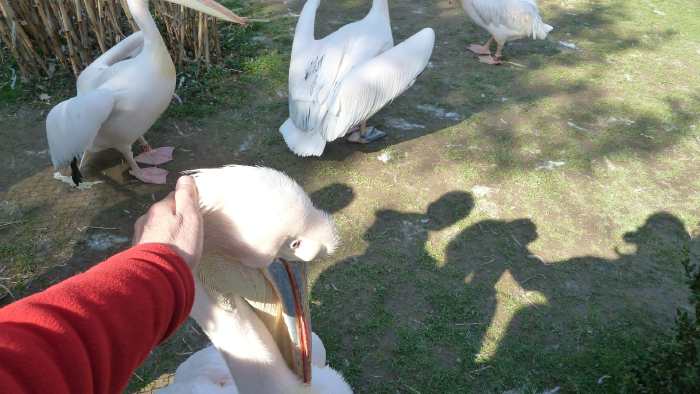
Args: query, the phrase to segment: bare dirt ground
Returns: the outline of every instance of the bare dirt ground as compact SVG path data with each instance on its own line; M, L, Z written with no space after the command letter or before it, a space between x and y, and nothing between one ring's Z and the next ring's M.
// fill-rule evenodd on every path
M240 75L224 70L202 79L201 86L180 92L186 104L174 104L147 136L153 145L170 144L178 147L167 187L118 182L100 172L119 163L119 156L108 152L93 162L90 180L103 182L81 192L52 178L42 122L52 102L3 101L0 110L0 247L0 303L8 303L81 271L129 244L134 220L171 188L180 170L227 164L266 165L285 171L301 183L319 205L334 213L344 241L337 255L312 266L312 310L314 329L326 344L331 365L343 372L357 393L540 392L559 388L560 392L615 392L628 362L671 326L677 306L685 305L687 294L678 257L683 246L700 253L700 241L691 234L700 220L700 188L698 156L700 149L700 6L692 1L540 1L541 14L556 29L545 42L519 41L506 47L507 64L497 68L479 64L464 48L488 37L447 1L397 0L390 2L396 42L429 25L436 30L438 39L431 64L412 89L371 120L390 135L386 140L363 148L341 142L330 144L322 159L300 159L290 153L276 130L286 117L286 69L298 2L267 1L246 6L249 15L272 17L272 22L251 28L245 35L256 47L230 49L249 52ZM128 391L144 390L207 342L190 322L145 361ZM369 1L323 1L317 24L322 35L365 15Z

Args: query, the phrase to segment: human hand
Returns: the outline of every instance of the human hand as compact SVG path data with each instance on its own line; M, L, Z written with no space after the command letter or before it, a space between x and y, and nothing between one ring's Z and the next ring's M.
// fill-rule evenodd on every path
M203 239L203 228L202 217L199 207L199 201L197 189L193 178L189 176L184 176L179 178L174 191L169 194L166 198L154 204L145 215L141 216L134 225L134 230L133 246L148 243L162 243L171 246L185 261L192 270L197 266L201 258Z

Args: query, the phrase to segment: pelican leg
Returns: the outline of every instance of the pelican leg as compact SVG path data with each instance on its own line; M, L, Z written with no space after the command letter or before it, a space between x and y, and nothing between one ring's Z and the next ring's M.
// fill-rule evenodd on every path
M155 167L144 168L140 168L135 160L130 146L126 146L118 149L122 154L131 168L129 173L138 179L145 183L158 184L165 184L168 172L167 170Z
M504 47L505 43L506 42L497 42L497 49L495 54L495 58L499 61L501 60L502 56L502 51Z
M363 121L358 129L354 131L348 135L347 140L354 143L365 144L371 143L386 137L386 133L372 126L368 127L365 120Z
M138 141L141 146L143 150L143 152L147 152L152 150L151 146L143 136L139 137Z
M493 35L484 45L475 44L471 44L468 48L470 51L480 56L485 55L491 56L490 47L494 39Z
M489 55L481 56L479 58L479 62L492 65L498 65L502 64L502 50L506 42L497 41L497 48L496 52L494 56Z

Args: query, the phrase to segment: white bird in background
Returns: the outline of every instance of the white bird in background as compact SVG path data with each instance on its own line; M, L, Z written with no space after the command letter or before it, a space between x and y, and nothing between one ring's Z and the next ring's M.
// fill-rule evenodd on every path
M309 312L306 270L306 263L334 251L338 242L335 226L329 215L315 207L301 187L286 175L268 168L236 166L222 168L192 171L199 193L204 222L204 250L202 260L195 275L195 301L191 315L211 340L220 357L212 349L206 349L194 355L178 368L174 384L168 387L166 393L190 392L217 393L226 387L231 392L269 394L286 393L353 393L340 374L325 365L325 351L319 339L312 336Z
M394 46L389 14L388 0L373 0L372 7L366 17L359 21L349 24L320 40L315 39L315 19L320 0L308 0L302 10L295 32L289 74L289 107L290 117L279 129L290 149L299 156L319 156L323 153L326 143L347 135L350 142L366 143L378 140L387 134L372 127L366 128L366 121L373 115L411 86L426 67L433 50L435 38L434 31L427 27L397 46Z
M127 0L128 8L140 31L131 35L99 57L80 74L77 83L77 96L60 103L51 110L45 122L52 164L57 168L71 167L73 180L77 185L81 179L80 169L85 163L89 153L114 148L123 154L131 169L131 174L144 182L165 184L167 171L159 168L140 168L136 161L146 164L159 165L171 160L173 147L151 149L143 136L168 106L174 93L176 81L175 68L166 46L148 9L148 0ZM235 23L245 24L246 20L236 15L213 0L165 0ZM138 140L144 147L146 152L134 159L130 146ZM76 158L82 155L79 166Z
M536 0L461 0L463 8L473 22L485 29L491 34L491 38L483 45L473 44L469 46L469 50L478 55L481 62L495 65L501 63L502 50L506 42L528 37L535 39L545 39L553 27L543 22L537 6ZM490 47L494 39L498 45L494 56L491 55Z

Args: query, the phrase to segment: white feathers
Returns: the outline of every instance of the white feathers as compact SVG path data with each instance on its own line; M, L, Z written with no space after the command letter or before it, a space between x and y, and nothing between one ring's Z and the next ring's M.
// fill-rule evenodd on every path
M553 28L542 21L537 5L535 0L461 0L463 8L472 20L478 25L490 32L498 42L503 43L520 38L529 37L536 39L544 39Z
M290 147L294 147L293 149L296 154L303 157L312 156L320 156L325 149L326 141L322 134L314 131L315 130L305 131L297 128L292 119L287 119L279 129L286 143Z
M155 392L159 394L240 394L237 386L222 357L214 346L209 346L195 353L191 356L177 368L174 382L170 385ZM292 394L352 394L352 390L340 373L324 363L323 365L312 365L312 371L313 379L310 387L299 384L287 386L285 392ZM318 338L314 332L314 339ZM314 346L318 345L315 340Z
M212 341L213 346L197 352L185 361L177 370L174 383L159 393L175 394L186 393L188 389L198 388L197 393L220 393L219 387L224 386L232 393L271 394L344 394L353 392L340 374L326 365L325 348L319 337L312 332L312 378L311 385L304 385L288 367L269 331L247 302L237 295L233 297L233 307L231 311L224 309L213 303L201 285L195 280L195 299L191 316Z
M374 0L371 11L362 20L349 24L320 40L314 40L315 20L319 0L309 0L303 8L296 28L289 74L289 103L290 119L285 122L280 129L285 141L292 151L301 156L321 155L327 141L332 141L343 136L355 126L366 120L411 86L417 77L426 67L434 45L434 32L430 29L425 29L395 48L390 23L387 0Z
M123 153L134 171L137 167L131 156L131 145L148 130L168 106L175 88L175 69L169 54L147 9L141 1L129 0L129 8L142 31L130 35L97 59L80 74L77 83L77 96L58 105L51 112L46 122L47 137L54 166L64 166L67 160L86 151L99 151L113 147Z
M97 88L114 73L115 69L109 69L113 66L118 63L132 58L136 56L142 51L144 43L144 38L142 30L130 35L118 43L96 59L86 68L81 72L77 80L77 90L79 94Z
M238 394L238 390L225 362L220 353L212 345L193 354L177 368L174 382L165 388L156 391L157 394Z
M332 104L326 118L323 133L327 141L332 141L344 135L348 130L359 122L369 118L411 86L417 77L426 67L434 46L435 34L431 28L425 28L397 46L368 61L353 68L335 90L332 99Z
M92 144L104 121L109 117L114 105L114 98L110 91L102 90L96 90L59 103L49 113L46 124L49 149L53 166L57 168L65 166L73 159L82 155L86 148Z
M270 168L240 166L234 165L215 169L203 169L190 172L194 177L199 191L200 203L204 216L206 238L204 251L223 251L225 255L235 259L251 267L263 267L270 263L276 256L284 242L291 238L302 238L319 243L328 255L335 250L338 240L334 224L330 216L315 207L302 188L293 180L284 174Z

